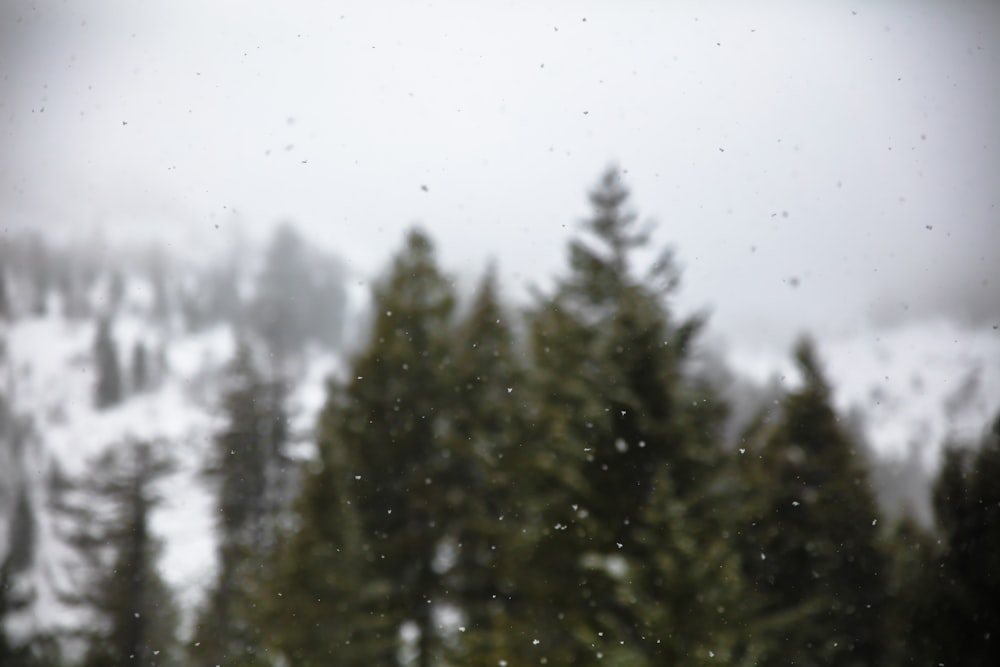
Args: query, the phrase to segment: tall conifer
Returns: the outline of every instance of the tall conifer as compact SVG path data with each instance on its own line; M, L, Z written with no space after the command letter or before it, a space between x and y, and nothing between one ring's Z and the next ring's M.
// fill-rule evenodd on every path
M456 327L452 349L447 450L452 478L445 502L445 528L454 557L443 577L449 603L461 612L461 629L449 643L451 660L457 664L490 666L517 660L517 646L530 647L532 637L520 614L523 580L520 563L538 531L530 495L533 442L528 439L527 423L533 404L510 313L502 306L495 270L491 267L481 280L469 308Z
M951 445L945 450L943 462L933 489L936 547L921 577L911 583L922 592L912 609L907 635L911 637L909 658L912 662L922 660L936 664L992 665L1000 661L1000 577L1000 423L999 413L976 447Z
M542 406L537 437L545 446L537 468L548 481L544 485L545 538L536 553L534 569L545 574L536 590L544 604L532 613L563 619L543 626L552 633L545 657L560 664L598 664L606 658L662 664L694 664L709 659L708 641L715 640L714 652L724 656L731 648L721 630L730 620L731 604L740 590L740 576L729 549L722 543L716 477L722 407L713 395L692 381L687 364L701 322L698 318L676 321L666 301L679 282L671 251L663 251L644 272L638 261L651 236L629 209L629 195L616 169L609 169L590 196L593 212L584 225L587 237L570 244L570 272L530 315L538 397ZM715 569L694 566L711 563Z
M306 612L277 602L274 614L304 614L315 627L337 627L325 644L321 636L311 635L307 646L286 645L289 655L298 655L304 664L393 664L408 650L419 667L433 666L442 648L436 613L444 599L438 564L448 535L447 508L455 479L445 440L451 427L447 408L452 397L448 377L451 320L455 299L449 279L438 269L429 237L415 229L375 290L375 319L370 341L353 361L346 382L331 384L318 435L320 469L307 477L299 507L299 525L279 559L278 569L284 573L275 584L284 596L300 600L315 592L317 603ZM405 627L416 629L413 646L399 639Z
M171 462L159 453L153 443L138 442L111 449L94 463L92 474L75 486L80 494L76 502L63 507L63 511L75 518L71 541L79 550L86 568L80 590L68 594L66 600L90 609L88 618L93 625L87 630L88 646L83 663L84 667L109 667L120 665L154 666L179 664L176 644L178 616L172 594L156 568L161 542L151 534L151 512L161 500L155 489L157 480L172 470Z
M221 401L226 423L214 439L214 449L205 473L216 482L218 493L218 551L216 576L201 614L196 635L197 650L192 650L192 660L208 665L230 662L253 664L260 660L260 627L254 623L250 587L275 547L279 515L288 504L293 473L287 452L288 430L285 402L286 387L280 380L266 378L255 362L251 348L241 341L226 375L226 388Z
M759 614L772 620L769 650L762 657L760 665L873 665L882 659L886 642L881 631L889 573L879 542L879 513L860 448L841 425L832 403L831 392L811 343L804 339L795 348L795 359L802 377L802 386L788 393L771 421L760 422L748 439L748 472L755 479L746 502L752 511L742 532L747 573L764 602Z
M95 404L100 409L112 407L121 401L124 395L121 367L118 354L118 348L112 333L112 324L109 318L103 317L98 320L94 346L95 363L97 376L95 388Z

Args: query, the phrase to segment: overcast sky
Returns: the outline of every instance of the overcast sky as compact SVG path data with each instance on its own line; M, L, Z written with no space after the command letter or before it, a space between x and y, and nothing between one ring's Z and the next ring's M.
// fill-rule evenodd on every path
M587 211L585 193L609 162L622 167L641 216L658 220L657 242L673 244L685 269L682 305L712 309L714 331L750 344L781 344L803 328L824 335L906 319L944 317L990 326L1000 319L1000 10L998 2L601 2L282 2L0 3L0 209L4 227L52 227L161 235L181 245L192 233L220 237L238 224L260 236L279 219L297 222L364 273L380 268L410 225L420 223L438 239L443 264L462 275L475 273L494 255L517 296L528 281L543 281L564 264L566 239Z

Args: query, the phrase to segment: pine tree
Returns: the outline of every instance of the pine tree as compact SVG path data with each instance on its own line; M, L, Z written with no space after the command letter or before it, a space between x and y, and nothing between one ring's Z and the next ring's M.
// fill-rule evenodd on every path
M116 342L113 338L111 321L107 318L101 317L98 322L94 346L95 363L97 375L97 381L95 387L95 404L98 409L103 409L114 406L123 399L122 378Z
M733 553L721 540L716 478L721 405L710 392L690 381L685 364L702 321L696 318L676 323L665 302L679 282L671 251L664 251L645 273L637 276L636 255L649 243L649 232L628 209L629 194L616 169L609 169L590 196L593 214L584 224L590 238L570 244L570 275L530 314L541 431L534 437L547 445L538 462L541 510L547 528L530 568L545 573L533 596L543 605L532 611L541 627L551 632L543 655L556 664L598 664L609 658L644 664L694 664L709 659L707 648L697 660L694 653L712 639L720 656L729 652L723 629L728 616L715 610L730 607L742 588ZM691 517L679 531L679 515ZM684 619L684 634L675 630ZM696 567L708 562L715 570Z
M446 510L453 477L443 440L449 429L446 407L452 395L448 381L449 329L455 298L449 281L437 267L430 238L418 231L410 232L388 275L375 289L376 316L370 342L353 361L347 383L331 385L318 436L320 469L307 478L299 508L299 524L286 557L291 560L278 584L283 600L302 600L315 594L316 604L307 609L279 601L275 613L292 622L301 615L307 621L286 636L298 636L300 644L281 639L285 654L304 664L398 664L404 648L415 653L414 664L423 667L435 664L441 645L434 613L442 599L442 585L434 564L447 537ZM418 631L415 646L403 646L399 634L408 623ZM323 628L326 638L312 627Z
M377 576L392 582L393 592L389 608L399 616L400 622L413 622L418 632L416 665L423 667L434 664L437 649L435 611L440 593L434 562L446 533L443 503L448 496L451 469L440 437L447 427L450 388L446 380L450 348L449 331L455 299L450 281L438 269L431 240L419 230L410 231L403 251L396 257L389 275L375 290L376 315L371 344L355 362L341 419L340 444L347 449L355 477L352 494Z
M334 664L346 667L397 664L401 615L392 605L393 581L376 569L369 536L364 534L356 504L352 501L351 484L356 481L339 440L339 406L343 398L343 388L331 384L329 397L318 426L318 462L308 467L294 510L298 520L287 530L266 570L267 577L251 583L257 624L268 629L262 640L290 664L312 667Z
M905 514L895 524L892 530L884 538L883 551L888 555L889 571L884 629L885 645L885 657L883 664L893 666L920 664L933 654L933 638L941 628L940 609L928 607L928 602L934 600L938 574L935 558L937 554L934 537L929 529ZM920 628L916 622L927 610L931 610L926 627Z
M221 403L227 420L225 428L216 435L214 453L205 472L218 483L219 505L219 542L217 575L199 622L196 638L199 648L192 652L192 659L202 664L255 664L260 645L250 609L252 605L248 591L252 579L275 547L277 524L290 495L291 469L287 453L288 433L285 384L281 381L265 378L254 361L251 347L240 342L227 374L228 387Z
M62 510L75 519L74 531L70 536L71 543L77 547L86 566L86 578L78 591L67 594L66 600L89 609L96 624L85 632L89 647L82 663L85 667L110 667L118 665L177 665L177 634L178 614L170 591L155 566L161 544L150 532L151 513L160 500L154 489L156 481L172 470L172 464L157 451L159 443L135 442L111 450L94 462L93 471L75 487L81 493L76 502L65 505Z
M449 432L446 442L450 473L443 526L454 552L453 561L442 577L447 593L447 601L462 613L461 631L446 643L448 661L455 664L495 666L502 660L517 661L516 645L531 646L530 627L519 626L520 562L537 532L521 477L531 463L526 418L531 400L520 353L514 337L510 315L501 304L495 269L491 268L481 281L468 312L458 324L453 339L450 374L453 391L447 403Z
M878 509L859 447L844 430L831 404L831 393L811 343L804 339L795 348L795 358L802 377L802 387L786 395L774 420L761 422L747 435L747 473L752 481L746 503L752 511L742 532L745 568L764 604L759 613L770 622L767 649L759 665L869 665L881 662L886 644L882 628L889 571L879 543Z
M268 345L272 353L282 358L298 350L310 340L335 346L340 343L343 324L342 319L346 301L340 265L334 260L310 248L296 230L288 225L282 225L275 233L267 250L264 269L256 280L256 294L249 306L249 323Z
M12 637L9 632L9 622L12 616L25 610L31 603L34 597L34 592L21 577L32 565L36 540L36 527L35 518L25 487L21 486L16 493L14 509L9 521L6 541L7 552L0 561L0 665L25 666L33 664L33 654L30 639Z
M122 272L116 269L111 272L108 279L107 294L107 300L108 308L111 313L116 313L120 310L125 298L126 286L125 278Z
M32 312L38 316L45 316L48 312L48 303L52 282L52 262L51 250L40 237L32 235L28 240L26 251L28 258L28 270L31 283L32 299Z
M913 606L907 636L913 638L909 660L940 664L991 665L1000 661L1000 577L1000 486L1000 413L976 448L950 446L945 450L943 463L933 490L933 499L938 547L928 560L926 570L911 583L921 592L921 599Z
M132 390L137 393L141 393L147 390L150 385L150 375L147 349L145 345L142 341L136 341L132 353Z

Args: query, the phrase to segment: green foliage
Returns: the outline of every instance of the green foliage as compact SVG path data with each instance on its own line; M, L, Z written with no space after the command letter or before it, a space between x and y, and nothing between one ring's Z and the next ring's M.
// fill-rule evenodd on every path
M278 558L295 559L276 589L289 599L301 599L298 587L322 585L333 594L307 613L320 615L324 629L337 624L342 641L294 646L278 636L274 644L305 664L383 664L393 664L400 648L399 633L405 622L414 623L419 632L416 650L419 666L429 665L438 650L433 612L441 592L434 563L446 532L446 501L453 489L452 461L443 446L451 388L448 383L449 327L455 300L450 282L437 268L430 239L414 230L375 293L376 315L370 343L354 361L348 382L331 386L318 437L322 468L306 480L298 530L289 542L291 550ZM272 600L279 613L299 613L299 609ZM328 526L331 511L339 525ZM328 536L329 543L316 542L316 536ZM345 587L353 594L341 594Z
M219 500L219 544L216 576L197 624L195 644L190 651L191 662L208 665L225 664L258 665L261 650L260 627L255 623L251 589L275 547L278 521L288 502L292 473L287 453L288 429L285 407L286 389L283 381L266 378L258 368L249 345L240 342L226 376L227 387L221 401L227 424L214 438L214 449L205 473L217 483Z
M927 609L936 578L935 563L937 551L932 533L909 516L903 516L883 538L883 549L889 557L889 575L887 585L887 608L883 627L886 646L884 664L892 666L919 664L926 660L929 653L926 647L937 630L938 622L932 621L924 629L918 629L916 622ZM937 616L937 610L931 613Z
M846 665L877 665L883 656L882 616L886 594L886 559L880 548L877 524L879 514L858 447L841 427L831 403L830 392L811 344L803 340L794 350L803 386L785 396L776 419L759 425L746 439L751 462L746 471L750 480L747 504L751 511L743 537L746 571L763 600L762 616L775 618L769 637L770 646L759 664Z
M539 510L549 525L531 564L547 578L540 601L560 623L543 625L560 651L548 656L561 664L597 664L606 659L640 660L655 664L698 664L712 652L721 656L733 654L732 633L725 632L728 611L736 608L742 585L738 564L721 539L726 524L716 512L721 488L717 481L718 437L724 408L710 390L688 372L687 364L702 321L697 318L675 323L666 301L678 283L678 274L668 249L641 275L636 275L635 257L648 243L650 231L637 229L637 217L626 209L628 194L615 170L609 170L591 195L593 214L584 226L592 237L570 245L570 274L530 315L538 398L542 405L535 439L549 450L540 455L538 470L548 491Z
M531 401L521 357L511 329L510 319L501 302L495 273L492 269L482 279L470 308L454 329L449 378L451 389L447 406L447 435L444 444L449 463L448 493L444 500L443 526L454 561L441 577L447 603L462 610L461 629L443 642L447 661L457 664L492 666L513 657L512 641L530 645L529 628L520 628L524 635L515 640L523 574L520 560L538 532L523 478L534 454L526 442L528 434L526 419Z
M83 667L111 667L117 665L178 665L177 638L178 613L170 591L158 572L156 564L161 544L150 532L150 515L160 499L155 490L155 482L174 468L160 450L162 443L133 442L112 449L94 462L92 472L74 487L79 494L76 502L64 507L62 511L76 520L70 542L78 549L86 568L79 590L66 595L66 600L89 610L95 624L82 630L88 644Z
M997 629L1000 625L1000 484L1000 413L976 448L952 446L946 449L943 463L935 484L933 496L938 547L925 562L927 566L913 577L912 585L921 587L922 596L911 608L909 635L916 638L908 658L931 661L935 664L993 665L1000 661L1000 640Z
M670 302L680 278L671 252L651 253L650 232L629 209L629 193L612 168L595 187L583 237L570 244L568 272L525 314L524 327L503 308L494 272L488 272L467 308L458 308L451 280L438 268L430 238L414 230L375 289L372 331L342 378L331 380L316 434L316 458L308 462L290 516L273 537L223 540L222 562L227 563L226 543L245 549L232 559L251 565L231 579L241 602L207 613L243 626L249 649L205 655L232 664L481 666L530 664L644 666L773 665L851 666L908 664L928 656L947 664L963 662L962 646L974 646L977 665L994 663L987 627L996 626L996 484L996 437L975 454L949 454L935 497L942 547L911 521L885 534L860 448L833 407L831 390L812 345L805 340L793 350L803 383L750 425L738 454L724 447L727 407L697 362L702 317L676 318ZM232 463L233 490L220 485L225 532L266 492L253 471ZM234 428L219 437L221 461L270 427L233 417ZM254 403L247 395L233 403L232 416Z

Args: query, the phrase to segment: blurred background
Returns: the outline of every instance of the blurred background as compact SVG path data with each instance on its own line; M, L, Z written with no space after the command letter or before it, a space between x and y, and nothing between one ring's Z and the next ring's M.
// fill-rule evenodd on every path
M630 2L478 3L34 3L11 0L0 10L0 664L420 664L903 664L917 656L948 664L990 664L999 653L1000 415L1000 6L993 2L763 3Z

